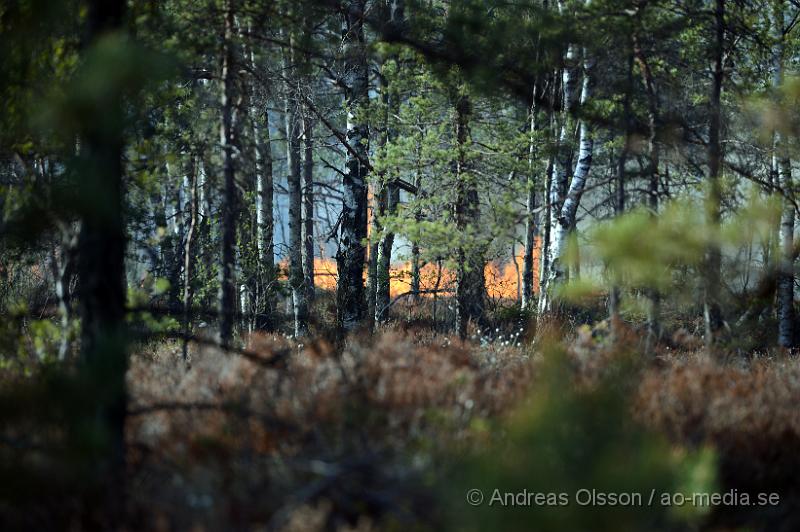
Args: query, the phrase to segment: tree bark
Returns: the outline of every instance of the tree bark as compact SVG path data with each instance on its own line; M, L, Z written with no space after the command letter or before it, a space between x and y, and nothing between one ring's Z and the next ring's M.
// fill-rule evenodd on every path
M385 187L380 183L373 183L371 197L371 216L369 216L368 247L367 257L366 292L366 318L368 326L372 329L375 324L377 285L378 259L378 251L380 243L380 236L381 229L379 221L384 214L386 209L386 192Z
M552 211L558 205L553 203L554 198L558 200L558 194L555 190L556 156L552 154L549 159L547 171L545 177L545 189L546 201L544 214L543 218L544 222L542 241L542 246L540 254L539 287L539 301L537 307L543 307L542 299L547 286L547 274L550 268L550 242L552 231ZM552 122L555 117L551 117Z
M369 135L368 126L361 113L368 102L368 72L364 34L365 0L350 0L345 4L342 28L342 46L345 64L344 68L345 102L347 113L346 140L355 153L347 152L343 181L343 191L344 195L340 225L339 248L337 255L338 272L337 289L337 320L339 327L345 331L350 331L359 326L365 316L365 295L363 274L365 262L364 241L367 235L367 191L366 184Z
M380 229L379 221L385 210L386 197L385 196L385 187L378 183L374 183L372 189L371 214L369 224L368 238L369 246L367 256L366 302L367 307L366 316L371 329L374 324L374 319L376 307L376 295L379 239Z
M197 157L192 154L192 161L190 169L190 177L189 222L184 245L184 279L182 299L183 315L183 329L184 333L187 337L191 332L191 310L193 291L192 283L193 269L194 236L197 224L199 196L198 191L198 178ZM188 358L188 342L184 342L183 347L183 358L185 362Z
M581 120L578 157L571 181L567 175L570 170L571 157L562 159L557 175L557 181L551 191L551 228L548 268L544 278L544 283L539 302L539 314L552 311L554 289L566 279L566 270L562 256L566 246L569 232L575 226L577 209L584 190L592 162L594 142L590 124L587 120ZM583 66L584 74L579 105L584 106L592 96L594 59L590 57L584 57ZM569 73L569 63L564 70L564 105L571 101L574 74ZM560 140L562 150L568 139L566 116L562 125ZM569 180L569 184L561 204L562 191ZM571 54L568 51L568 61Z
M376 268L375 322L380 324L388 321L388 311L390 304L391 282L391 268L392 252L395 236L393 232L381 228ZM391 94L388 80L384 74L382 65L381 80L381 97L383 105L383 129L381 137L382 147L394 140L394 135L390 120L399 111L397 99ZM386 181L381 178L383 193L382 206L384 210L383 215L390 216L396 214L399 201L399 189L393 178ZM402 0L395 0L388 3L387 24L399 26L403 24L402 16L404 7ZM392 55L387 60L396 60Z
M411 284L410 289L414 295L414 302L419 304L421 283L421 271L422 265L420 255L420 248L418 240L413 240L411 246ZM416 144L416 169L414 179L414 186L417 193L417 198L423 197L422 188L421 151L421 140ZM418 205L414 207L414 215L415 223L419 224L422 220L422 210Z
M634 55L639 65L647 98L648 121L647 154L647 162L648 166L646 174L649 178L648 197L648 205L651 216L657 216L659 207L660 161L660 149L657 140L659 116L659 106L655 83L650 66L638 40L638 34L634 33ZM659 340L661 335L660 316L660 307L661 295L656 287L651 287L648 291L647 336L645 351L649 353L651 349Z
M631 51L627 67L627 76L626 91L623 106L623 119L625 126L624 142L618 159L615 186L614 209L615 216L619 217L624 213L626 196L625 192L626 170L627 161L630 151L633 118L632 114L631 103L633 88L633 65L634 53ZM617 331L620 320L620 309L621 299L620 288L616 278L620 272L612 272L616 281L611 285L609 296L609 311L612 333L618 338Z
M58 304L61 332L58 354L58 360L64 360L69 352L71 343L70 322L73 316L71 284L75 270L79 232L79 223L69 222L60 224L59 237L53 257L53 271L56 296Z
M265 106L256 106L256 101L254 97L251 103L251 119L256 149L255 165L256 169L256 238L259 261L258 270L259 275L257 291L256 329L273 330L274 296L277 281L274 260L274 238L273 195L274 191L273 176L273 163L269 125L269 114Z
M285 126L286 130L289 203L289 282L291 288L294 320L294 335L298 337L306 335L308 331L308 311L302 259L303 254L301 148L302 125L299 110L299 90L296 72L294 72L294 35L289 35L289 48L284 50L283 61L285 76Z
M249 79L247 110L253 141L253 155L255 175L255 237L258 261L255 270L255 279L251 283L250 294L253 313L254 327L258 330L272 330L274 326L273 322L275 291L277 283L274 261L273 174L273 162L269 124L269 113L266 103L269 87L263 87L259 91L259 79L255 76ZM250 47L247 52L249 65L252 72L257 72L259 67L254 50Z
M125 378L128 363L125 318L126 295L124 262L126 242L123 217L122 162L124 139L122 127L124 114L122 92L124 87L116 87L105 99L93 102L93 112L86 116L82 125L82 141L78 156L82 168L83 192L93 199L79 204L81 225L78 241L78 268L81 326L81 368L89 380L95 400L94 407L86 413L88 425L108 436L108 454L102 457L99 471L109 476L102 480L106 481L108 510L113 516L124 508L125 486L125 451L124 430L127 405ZM94 0L88 4L89 43L96 44L102 36L121 30L125 3L119 0Z
M221 257L219 307L220 311L219 332L220 342L226 346L232 342L234 325L237 315L236 282L235 278L236 266L236 225L238 206L235 178L236 174L237 138L235 130L237 120L236 83L237 64L233 41L234 35L234 12L232 0L227 0L225 5L222 74L221 114L220 141L223 153L223 183Z
M378 248L376 279L376 301L375 320L378 324L386 322L388 318L388 310L390 303L391 279L391 263L392 249L395 237L394 233L384 230L381 236ZM399 188L391 182L386 184L386 214L391 215L396 212L399 201Z
M168 281L169 285L167 292L167 308L170 313L178 314L179 306L181 257L180 243L183 229L182 216L182 183L176 188L173 181L178 178L172 165L168 161L165 165L166 173L162 191L162 203L161 207L166 230L161 240L162 262L162 277ZM178 168L182 167L179 161Z
M303 271L307 303L310 304L315 298L314 260L314 194L313 175L314 171L313 150L313 121L306 115L303 120L303 149L302 206Z
M714 241L720 223L721 213L721 192L720 175L722 157L720 137L721 131L721 96L724 77L723 64L725 25L725 0L715 0L714 19L715 27L713 76L709 104L709 135L708 154L709 174L708 193L706 201L706 218L713 237L707 251L705 266L704 320L705 324L705 341L708 349L712 349L717 342L723 323L720 300L721 282L720 278L721 262L721 250L718 242Z
M778 271L777 292L778 345L785 348L793 348L796 344L794 297L794 231L795 227L794 183L791 170L791 162L787 153L786 141L781 131L775 131L773 141L773 166L777 172L779 185L784 195L779 234L779 243L780 255ZM772 24L773 32L773 89L777 92L782 87L785 56L785 6L783 0L775 1Z
M536 134L541 129L540 120L537 116L536 99L538 86L533 89L533 102L530 108L530 135L528 161L528 172L526 186L527 191L525 224L523 245L524 249L523 268L521 279L520 297L522 310L529 311L534 309L534 255L538 230L538 218L537 211L535 169L534 165L536 158Z
M559 272L559 256L553 251L561 244L554 241L559 234L559 215L561 207L564 201L572 164L571 151L568 147L571 128L570 123L570 117L575 108L575 100L574 96L577 79L574 65L576 52L574 45L569 45L565 57L565 63L561 71L561 80L560 103L562 110L559 122L557 126L558 135L556 139L557 148L551 172L548 176L547 189L547 195L548 205L547 209L545 258L541 274L541 284L538 305L538 311L540 315L550 311L552 290Z
M382 232L381 221L387 210L388 198L388 190L384 174L373 177L371 186L372 190L372 213L369 225L369 243L366 287L367 321L371 330L377 322L377 313L381 311L377 306L377 300L379 248L381 244ZM379 137L378 152L386 147L387 137L386 129L388 116L387 99L387 85L386 80L381 71L380 80L381 102L383 106L382 125Z
M480 207L477 186L474 176L470 174L466 155L466 145L470 138L470 120L472 112L472 105L469 95L461 93L457 96L455 102L455 130L457 155L455 163L456 187L456 198L454 206L454 216L457 230L468 241L466 246L462 243L457 250L456 308L455 321L456 331L460 338L466 338L469 321L476 322L479 326L483 325L483 316L485 301L484 259L480 243L469 241L476 236L477 228L480 227Z

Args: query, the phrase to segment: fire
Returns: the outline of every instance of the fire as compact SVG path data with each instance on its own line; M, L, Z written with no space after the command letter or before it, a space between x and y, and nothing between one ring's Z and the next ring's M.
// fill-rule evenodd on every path
M314 276L315 286L320 289L333 291L336 289L337 275L337 263L335 259L314 257Z
M493 261L486 264L484 272L487 292L488 296L495 299L517 300L520 296L524 257L517 254L513 260ZM433 297L433 291L452 289L456 280L456 273L443 266L439 268L435 263L427 263L420 270L420 289L423 297ZM314 279L316 287L325 290L335 290L337 278L337 264L335 259L314 257ZM390 270L390 294L393 298L411 291L412 268L410 262L394 264ZM534 279L538 279L539 267L540 241L538 237L534 251ZM286 270L288 263L285 259L280 265L282 270ZM538 284L534 282L534 290L538 291ZM366 280L366 268L364 275Z

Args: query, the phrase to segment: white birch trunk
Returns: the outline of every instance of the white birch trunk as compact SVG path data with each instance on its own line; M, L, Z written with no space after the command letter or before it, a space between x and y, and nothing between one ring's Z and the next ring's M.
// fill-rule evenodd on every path
M210 209L207 193L206 195L207 179L204 162L202 157L199 157L198 162L198 213L201 219L205 219L209 216Z
M306 298L309 303L313 301L315 296L314 257L314 189L313 177L314 171L313 148L313 122L306 116L303 120L303 156L302 189L302 235L303 244L302 255L304 282L306 293Z
M345 61L344 71L345 103L347 111L346 128L346 141L348 146L343 177L343 201L339 235L337 297L337 322L344 331L352 331L364 320L366 307L363 274L366 252L363 242L367 235L367 189L366 185L369 135L368 124L363 121L361 112L368 102L368 71L364 35L364 24L366 0L351 0L345 5L342 26L342 48Z
M296 73L292 72L293 52L291 47L283 53L283 66L286 73L285 96L285 121L287 144L289 207L289 283L291 288L295 338L307 334L307 304L302 263L302 221L301 128ZM290 44L294 42L294 36L289 37Z
M539 313L545 313L551 311L553 291L567 276L562 256L565 250L569 231L575 226L577 210L591 169L594 141L591 126L586 119L581 119L580 127L579 152L572 179L569 184L563 203L560 203L560 188L566 184L568 167L562 164L558 171L555 186L551 186L550 198L551 204L551 232L548 253L549 257L539 304ZM584 75L579 105L584 106L592 96L593 83L592 74L594 63L593 58L585 57L583 64ZM571 95L568 90L572 82L565 73L564 85L565 89L564 98L567 103ZM567 140L566 120L563 121L561 133L562 146Z

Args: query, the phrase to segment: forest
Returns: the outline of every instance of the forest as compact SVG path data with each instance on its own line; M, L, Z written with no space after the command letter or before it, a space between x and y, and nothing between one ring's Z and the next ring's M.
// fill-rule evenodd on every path
M495 530L791 531L800 529L800 326L796 309L800 154L800 0L0 0L0 530L296 531Z

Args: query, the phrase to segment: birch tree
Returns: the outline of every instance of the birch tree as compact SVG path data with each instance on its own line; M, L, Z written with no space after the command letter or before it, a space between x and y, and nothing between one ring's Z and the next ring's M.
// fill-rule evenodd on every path
M269 130L270 126L269 111L265 105L261 104L255 91L251 98L250 113L250 120L253 130L252 134L255 141L255 156L256 190L255 202L256 222L256 244L258 255L258 268L259 276L257 284L257 317L256 328L269 330L273 328L274 296L277 281L274 260L274 220L273 213L274 197L272 144ZM251 51L251 67L255 70L256 64Z
M536 159L535 136L537 129L536 110L535 103L531 105L530 116L530 141L528 163L528 170L526 206L526 212L523 243L524 253L520 295L521 299L520 303L522 310L531 310L533 303L533 295L534 271L533 257L536 234L536 185L534 173Z
M535 310L534 295L534 286L539 280L534 278L534 255L537 239L541 236L538 225L539 217L539 207L536 192L541 185L541 181L545 181L545 190L547 190L547 176L551 172L553 163L552 156L548 156L543 177L535 174L540 165L541 153L539 136L542 131L549 132L552 110L541 110L536 102L544 99L544 79L540 78L535 82L530 110L528 164L526 182L525 218L523 244L524 253L523 262L523 270L521 278L520 303L521 308L526 311ZM542 269L542 249L540 249L539 260L539 268ZM549 79L547 85L551 87L553 79Z
M314 262L315 251L314 245L314 149L313 122L306 110L303 119L303 162L302 185L302 235L303 247L302 254L304 285L308 304L313 301L315 295Z
M283 53L284 87L284 113L287 155L289 207L289 284L291 289L294 323L293 332L296 337L304 336L307 332L308 309L307 296L303 270L302 185L301 165L302 119L300 109L298 80L294 64L295 56L294 52L295 42L294 35L290 33L288 47Z
M539 313L546 313L552 310L554 289L565 280L566 274L563 256L569 232L575 225L578 206L586 184L592 162L594 142L591 124L587 119L580 119L579 148L574 172L571 168L571 157L564 156L564 146L568 141L569 132L567 116L562 121L559 144L562 155L555 181L551 185L549 198L551 203L550 240L548 251L548 259L539 304ZM592 96L594 59L584 50L583 67L583 79L579 106L584 107ZM569 64L575 56L575 45L570 45L567 54L567 62L563 74L563 99L565 108L569 109L576 81ZM561 202L561 190L567 190ZM572 180L568 178L572 172Z
M367 186L369 130L364 113L368 98L368 70L365 45L364 28L366 0L348 0L343 7L342 20L342 51L344 64L343 81L345 87L345 103L347 115L345 139L348 145L344 171L342 176L343 202L339 228L339 249L337 253L338 274L337 287L337 320L340 327L347 332L354 329L363 321L365 308L364 272L365 258L364 240L367 235Z
M794 181L792 175L791 163L787 151L786 140L782 132L776 130L773 135L773 155L772 166L778 177L777 182L784 195L779 234L779 258L777 292L778 343L781 347L790 348L796 345L794 298L794 234L795 224ZM784 76L786 24L787 16L785 2L781 0L775 0L772 16L772 34L773 90L780 91Z

